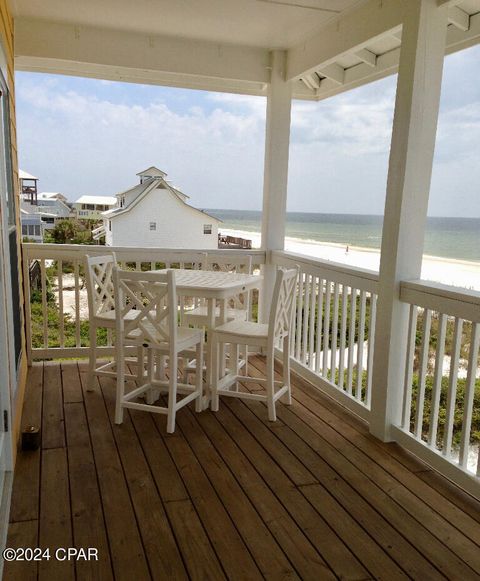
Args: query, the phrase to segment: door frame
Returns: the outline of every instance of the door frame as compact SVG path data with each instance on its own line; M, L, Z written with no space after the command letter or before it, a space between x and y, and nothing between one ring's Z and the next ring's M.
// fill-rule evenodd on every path
M4 195L0 195L0 429L3 433L2 458L0 458L0 470L4 470L3 488L0 492L0 550L4 548L7 536L13 478L12 418L11 414L12 406L12 399L17 387L17 365L15 361L14 330L12 307L12 290L10 270L10 251L9 236L12 230L17 228L9 223L7 202ZM9 90L7 64L3 43L0 41L0 62L2 99L8 99ZM8 187L8 180L7 171L11 171L0 161L0 187L4 192ZM5 142L3 107L0 108L0 148L11 147L10 143ZM3 559L0 559L0 577L3 569ZM15 191L11 191L11 195L15 196Z

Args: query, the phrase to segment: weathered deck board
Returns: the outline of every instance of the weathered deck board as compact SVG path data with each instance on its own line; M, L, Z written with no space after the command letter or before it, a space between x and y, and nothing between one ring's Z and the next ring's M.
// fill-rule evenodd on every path
M265 405L256 401L222 400L219 413L195 413L192 406L178 413L176 434L166 435L164 417L140 412L126 412L123 426L113 425L114 384L110 379L100 381L93 392L85 391L85 363L36 363L30 371L22 425L42 424L42 448L35 452L19 453L13 493L8 546L98 547L100 561L80 562L6 563L5 580L48 579L239 579L329 579L399 579L474 578L480 575L480 505L395 445L381 443L371 437L365 424L298 378L294 378L294 404L290 407L278 405L278 423L268 423ZM251 373L263 376L264 360L252 357Z

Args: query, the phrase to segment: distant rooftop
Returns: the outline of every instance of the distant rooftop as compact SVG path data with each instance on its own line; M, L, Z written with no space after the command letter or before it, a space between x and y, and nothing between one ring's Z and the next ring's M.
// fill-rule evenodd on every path
M116 197L108 196L96 196L84 195L73 202L76 204L87 204L110 205L114 206L117 202Z
M154 166L152 166L136 174L137 176L144 177L165 177L167 174Z
M34 180L38 180L38 178L20 169L19 172L19 178L22 179Z
M62 194L58 192L42 192L38 194L38 200L47 200L58 199L64 201L66 200L66 197Z

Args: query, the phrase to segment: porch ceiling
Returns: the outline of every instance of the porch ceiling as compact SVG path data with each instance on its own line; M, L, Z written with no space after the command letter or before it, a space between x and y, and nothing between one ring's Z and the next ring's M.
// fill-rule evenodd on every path
M410 3L396 0L281 0L205 0L174 2L166 0L140 0L134 3L124 0L85 0L79 3L72 0L12 0L15 23L15 66L19 70L68 74L115 80L257 95L265 95L271 71L270 51L274 49L288 50L286 78L292 81L294 98L319 100L395 73L399 62L402 24ZM449 20L447 35L447 53L459 50L480 42L480 0L448 0Z
M103 27L150 35L164 35L196 40L243 45L269 49L277 48L286 49L310 36L321 25L355 5L361 4L367 0L241 0L202 0L173 2L169 0L105 0L84 0L80 2L73 0L13 0L14 16L20 17L38 18L83 26Z

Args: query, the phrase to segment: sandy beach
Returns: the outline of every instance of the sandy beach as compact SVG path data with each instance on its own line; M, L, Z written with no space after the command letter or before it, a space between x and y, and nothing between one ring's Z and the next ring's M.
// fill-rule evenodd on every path
M380 250L356 247L350 246L347 253L345 245L302 240L295 238L286 237L285 242L286 250L293 252L361 268L378 271L380 262ZM425 255L422 270L422 279L480 291L480 262L463 261ZM251 239L254 248L260 248L260 233L237 230L221 229L221 234Z

